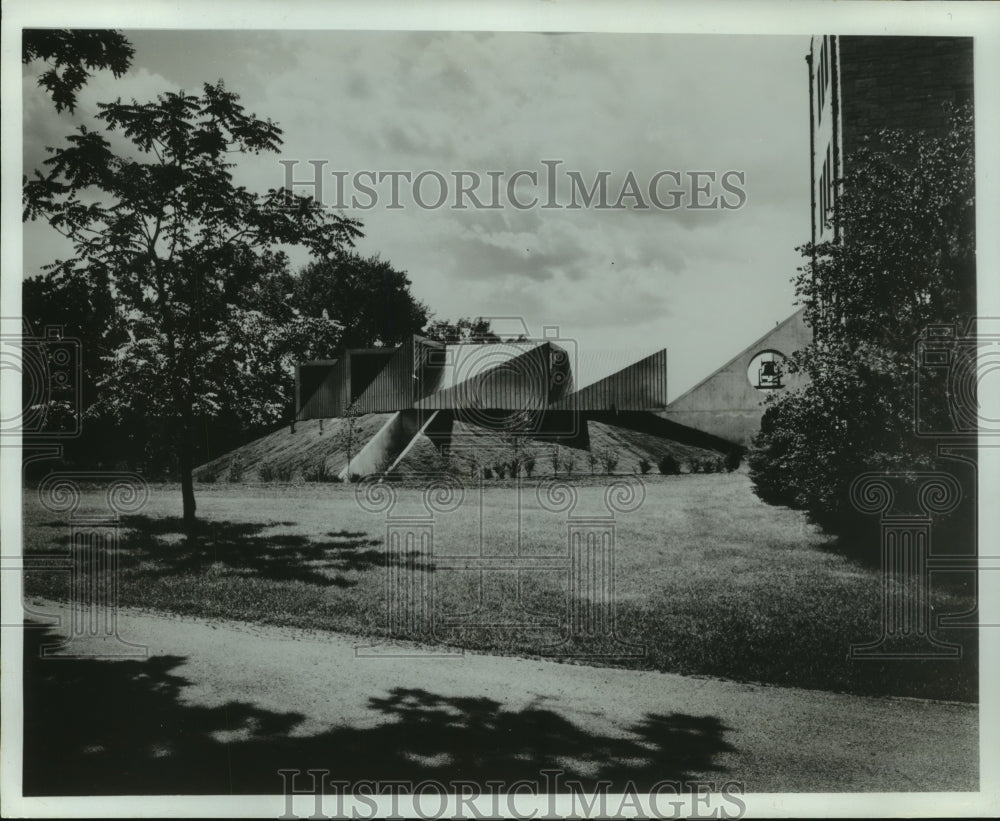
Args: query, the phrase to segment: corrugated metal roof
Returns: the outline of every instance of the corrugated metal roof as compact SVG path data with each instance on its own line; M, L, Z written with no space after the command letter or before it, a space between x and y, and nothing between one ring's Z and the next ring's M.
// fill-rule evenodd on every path
M594 349L579 351L570 352L574 388L578 390L587 387L640 361L662 350L662 346L651 345L647 347L620 349Z
M477 344L467 343L449 344L445 346L442 380L437 390L445 390L467 380L481 375L545 344L542 339L523 342L508 342Z

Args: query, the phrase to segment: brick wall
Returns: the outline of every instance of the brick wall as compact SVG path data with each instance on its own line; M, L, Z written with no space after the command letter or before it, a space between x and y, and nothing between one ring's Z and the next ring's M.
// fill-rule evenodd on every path
M845 160L857 148L863 136L881 128L919 129L940 133L947 129L948 120L945 103L957 104L972 100L973 78L973 42L971 38L924 37L842 37L839 43L840 116Z

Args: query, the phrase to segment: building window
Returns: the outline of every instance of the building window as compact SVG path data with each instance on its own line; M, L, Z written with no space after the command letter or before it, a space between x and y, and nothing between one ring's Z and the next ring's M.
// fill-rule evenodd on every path
M818 121L821 121L825 97L825 84L824 80L825 76L825 38L823 38L821 45L820 58L818 62L817 77L817 81L818 91L817 95L818 105Z
M824 106L831 82L831 65L830 48L832 48L832 41L828 43L829 38L824 36L822 40L816 75L818 112L817 117L817 122L821 121Z
M832 150L832 145L828 145L827 150L827 157L825 162L826 174L826 193L825 198L827 205L827 212L832 211L834 206L834 172ZM826 212L823 217L826 218L828 214Z

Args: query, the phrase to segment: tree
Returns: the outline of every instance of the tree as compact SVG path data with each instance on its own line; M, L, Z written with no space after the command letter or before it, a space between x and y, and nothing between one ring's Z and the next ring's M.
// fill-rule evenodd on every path
M422 334L432 340L448 343L460 343L465 342L477 344L482 344L501 341L500 337L492 331L490 321L481 317L473 319L463 317L453 323L449 320L436 320L429 324Z
M65 458L70 462L99 463L105 465L123 457L122 436L110 437L95 407L99 393L98 386L105 377L107 369L104 357L126 338L125 330L116 313L114 297L107 285L83 279L56 282L45 275L25 279L22 284L22 313L35 337L46 337L50 328L59 328L64 338L78 340L81 371L78 399L62 407L57 394L44 395L46 424L71 416L71 428L99 432L92 440L85 437L67 439L63 446ZM31 368L23 370L25 380L33 379ZM25 381L24 396L32 395L31 386Z
M130 67L134 51L132 45L119 31L107 30L28 29L23 32L22 47L22 63L26 65L37 59L48 63L48 68L38 77L38 85L46 90L52 98L58 112L68 109L71 113L75 111L77 94L90 77L93 70L110 69L116 78L122 76Z
M282 132L274 123L246 113L221 81L205 85L201 94L167 93L150 102L100 104L97 118L117 141L128 140L129 150L116 153L106 135L83 126L45 161L48 171L24 182L25 219L42 218L73 242L75 257L50 264L46 269L55 282L82 280L109 286L128 336L109 356L109 374L102 387L102 400L116 411L140 410L168 422L179 462L185 523L193 523L196 509L191 475L197 423L217 417L229 405L249 417L272 417L278 410L271 396L246 393L246 382L261 367L274 367L274 351L296 334L311 336L329 331L330 320L302 317L289 310L281 322L260 307L274 297L273 281L285 270L284 245L303 245L320 258L337 258L361 231L357 222L324 209L311 198L273 189L258 195L234 183L232 154L277 150Z
M349 253L335 259L314 261L304 268L294 282L292 303L305 316L321 317L325 314L343 324L342 346L350 347L392 346L421 331L428 320L429 313L426 305L413 297L409 278L406 272L395 270L391 264L375 256L365 258L355 253Z
M847 497L851 481L863 471L882 470L905 473L934 465L934 443L914 436L914 345L929 325L961 322L975 311L974 169L972 112L967 107L954 112L949 132L941 136L916 135L886 130L873 137L851 158L848 177L839 182L835 216L843 232L835 239L800 249L810 261L800 269L795 284L815 341L792 357L791 369L809 376L807 385L768 406L747 461L756 492L763 500L803 509L830 530L852 528L856 516Z

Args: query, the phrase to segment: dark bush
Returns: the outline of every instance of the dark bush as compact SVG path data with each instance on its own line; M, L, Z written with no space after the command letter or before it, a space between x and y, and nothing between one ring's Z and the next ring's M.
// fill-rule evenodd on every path
M233 483L238 483L244 480L243 479L245 470L241 461L238 457L233 459L229 466L227 481Z
M639 467L640 471L643 475L648 474L652 465L647 459L643 458L639 462Z
M668 453L661 457L658 463L658 469L661 474L666 475L676 475L680 473L680 464L673 455Z
M739 450L732 450L727 453L724 458L724 469L728 472L732 472L738 469L742 460L742 456Z

